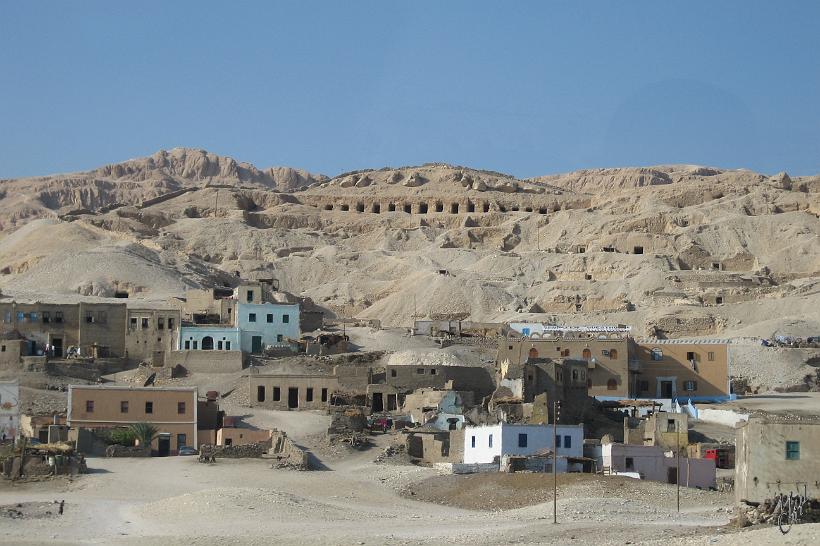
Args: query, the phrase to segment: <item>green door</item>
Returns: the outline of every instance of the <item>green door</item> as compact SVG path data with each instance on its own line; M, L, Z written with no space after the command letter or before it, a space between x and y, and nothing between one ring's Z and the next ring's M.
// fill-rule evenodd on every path
M262 336L252 336L252 344L251 353L258 354L262 352Z

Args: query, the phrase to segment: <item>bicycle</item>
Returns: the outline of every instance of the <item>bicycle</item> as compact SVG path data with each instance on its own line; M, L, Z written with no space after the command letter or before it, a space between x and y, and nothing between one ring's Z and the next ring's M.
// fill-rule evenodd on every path
M791 491L787 497L785 494L778 495L775 510L777 514L777 524L782 534L787 534L790 530L792 525L799 523L802 519L804 509L808 503L808 499L802 495L796 495Z

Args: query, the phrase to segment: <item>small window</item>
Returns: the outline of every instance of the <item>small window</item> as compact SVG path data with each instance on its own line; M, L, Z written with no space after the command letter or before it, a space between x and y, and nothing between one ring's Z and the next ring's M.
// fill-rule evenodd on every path
M306 402L312 402L313 400L313 388L306 388Z
M0 352L6 352L6 345L1 345L0 348Z
M157 319L157 329L160 330L164 330L165 326L165 322L164 318L161 317Z
M31 314L30 312L30 320L33 322L37 322L38 318L38 314L36 312L32 312Z
M62 311L58 311L56 312L55 313L55 323L62 323L63 321L63 313Z
M281 397L280 387L273 387L273 401L280 401Z
M437 374L437 370L435 368L431 368L433 369L430 369L430 373L431 375L435 375Z
M527 447L528 443L527 433L519 433L518 436L518 447L522 447L523 448Z
M416 371L417 374L422 375L423 375L425 371L424 368L417 368Z
M246 298L247 302L253 302L254 300L254 294L252 290L247 290L246 293Z
M321 401L323 402L327 402L328 398L328 389L326 388L322 388L321 391Z
M231 350L231 341L226 341L225 344L225 350Z
M607 390L617 390L617 381L614 379L609 379L607 382Z
M92 400L87 400L86 403L86 412L89 413L93 413L94 411L94 401Z
M168 318L167 321L168 328L169 330L173 330L174 328L174 319L172 318Z
M177 434L177 449L187 445L187 438L186 434L179 433L181 434Z
M136 329L137 327L137 318L135 317L131 317L129 323L129 327L132 329Z
M558 448L562 447L561 438L562 438L561 435L557 434L555 436L555 443L557 448Z
M263 385L259 385L258 387L257 385L257 401L260 402L264 402L265 400L265 388Z
M707 360L710 361L714 361L715 357L715 353L713 352L708 352L707 355Z
M282 317L282 322L286 324L289 323L289 316L288 314L284 314Z
M42 322L45 323L50 323L51 321L51 319L50 312L45 311L43 312L42 313Z
M639 391L642 392L648 392L649 388L649 381L644 380L640 380L642 381L639 381Z
M611 349L609 352L609 358L612 360L614 360L618 358L618 351L615 349Z
M126 414L129 412L129 402L127 401L121 401L120 405L120 409L121 413Z
M86 323L93 323L94 321L93 315L91 312L87 312L86 315L85 319Z
M473 434L473 436L471 436L471 447L474 448L476 447L476 438Z
M697 389L697 382L692 380L686 380L688 381L684 381L684 391L690 392L698 390Z
M786 441L786 460L800 460L800 443L797 441Z
M661 349L656 347L651 350L651 359L654 361L659 361L663 360L663 353Z
M577 369L573 369L572 372L572 380L574 381L578 381L579 377L579 373Z
M147 401L149 402L145 402L145 413L148 414L153 414L153 402Z
M396 369L390 369L391 377L395 377L397 376L397 372Z
M283 335L281 334L277 334L277 343L282 343L283 341Z
M690 351L686 353L686 357L689 362L696 360L696 353L691 351Z
M488 447L491 448L493 447L493 435L491 434L489 434L488 441Z
M508 347L508 350L512 350L513 348L512 344L511 346L510 344Z
M564 438L564 447L571 450L572 444L571 436L567 435L565 435Z
M177 407L177 411L179 415L184 415L186 412L186 403L184 402L178 402Z
M248 321L251 322L256 322L256 313L249 313L248 317Z
M266 319L267 323L273 323L273 314L269 313L266 315Z
M103 311L100 311L97 316L97 321L101 324L106 324L107 322L107 312Z
M223 350L223 341L221 340L220 339L217 343L217 349L219 350Z
M196 350L198 349L198 342L199 341L195 340L193 342L193 349Z
M625 460L625 467L627 471L635 470L634 469L634 458L632 457L626 457Z
M143 329L147 329L149 325L149 319L147 318L142 318L141 321L141 328Z
M190 350L190 340L185 340L184 345L184 349L186 350Z
M676 432L677 430L676 425L676 421L673 419L668 419L667 422L667 432Z

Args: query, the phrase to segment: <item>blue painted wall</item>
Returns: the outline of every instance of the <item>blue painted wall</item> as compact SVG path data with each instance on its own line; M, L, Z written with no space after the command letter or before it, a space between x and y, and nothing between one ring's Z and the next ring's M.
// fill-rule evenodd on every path
M276 304L270 303L254 304L238 303L236 313L237 325L241 334L241 350L250 353L252 352L252 338L259 335L262 339L262 346L288 347L287 338L298 339L300 334L299 325L299 304ZM256 316L253 321L251 315Z
M181 350L203 350L203 341L206 337L210 337L213 341L213 350L224 350L239 351L241 347L239 331L235 328L199 326L182 326L179 331L179 339L178 348Z

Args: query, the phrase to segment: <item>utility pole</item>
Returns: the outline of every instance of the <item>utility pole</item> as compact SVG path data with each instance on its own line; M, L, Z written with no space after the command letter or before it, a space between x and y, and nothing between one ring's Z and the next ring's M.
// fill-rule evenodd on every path
M218 215L218 205L219 189L216 190L215 203L214 217L215 219Z
M553 458L553 524L557 524L557 464L558 460L557 451L557 427L560 411L560 402L555 401L553 404L553 435L552 433Z
M677 447L676 445L677 451L676 478L677 488L677 512L680 513L680 424L681 420L677 418Z

